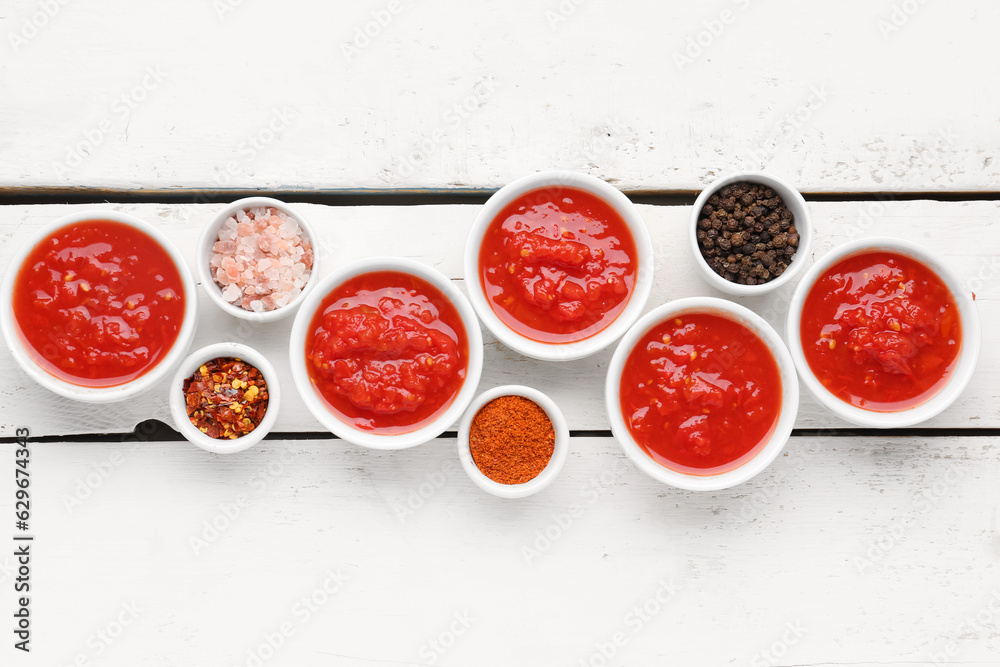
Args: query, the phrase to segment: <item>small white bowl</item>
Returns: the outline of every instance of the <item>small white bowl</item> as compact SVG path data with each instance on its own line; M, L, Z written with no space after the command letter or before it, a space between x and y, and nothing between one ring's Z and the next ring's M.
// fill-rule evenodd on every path
M317 245L317 237L312 227L304 217L285 203L275 199L266 197L249 197L233 202L219 211L203 230L199 238L197 248L196 268L200 282L211 300L223 311L238 318L255 323L273 322L289 316L294 313L318 280L320 255ZM226 301L222 296L222 289L215 280L210 266L214 245L224 222L239 211L259 207L270 207L280 211L289 217L295 219L312 245L313 253L313 264L310 277L300 294L283 307L259 313L246 310L240 306Z
M566 420L555 402L542 392L526 386L508 385L488 390L475 399L466 412L458 429L458 452L463 467L470 478L479 487L490 494L503 498L520 498L536 494L551 484L563 468L569 451L569 431ZM520 484L502 484L487 477L476 464L471 454L469 437L472 422L478 412L488 403L503 396L520 396L532 401L541 407L552 422L555 438L553 454L545 468L535 478Z
M699 195L693 207L689 227L689 239L696 263L704 278L715 288L726 293L741 296L757 296L773 291L788 283L802 270L808 259L813 235L813 226L806 202L799 191L783 180L775 176L760 172L738 172L715 181ZM729 281L712 270L701 252L696 235L701 212L711 196L715 195L725 186L740 182L748 182L763 185L774 190L781 198L793 215L793 223L799 236L799 244L791 262L782 275L766 283L755 285L743 285Z
M96 210L74 213L61 217L39 230L21 246L11 259L6 271L1 289L0 326L5 341L18 365L38 384L63 397L87 403L107 403L124 400L138 395L150 389L167 376L186 353L192 343L196 329L198 297L196 282L184 258L171 241L160 230L149 223L134 216L120 212ZM168 352L155 366L139 377L119 385L108 387L89 387L74 384L56 377L37 364L23 341L13 313L12 295L17 275L28 254L47 237L64 227L90 220L107 220L128 225L152 237L171 258L180 276L184 290L185 306L183 321L176 340Z
M658 481L683 489L699 491L712 491L733 487L750 479L765 469L782 450L793 428L798 409L799 393L797 378L791 357L776 331L763 319L748 309L730 301L711 297L690 297L673 301L654 309L638 321L626 334L616 350L609 365L605 391L606 405L614 435L627 456L638 468ZM657 462L634 440L625 422L620 405L620 386L624 364L639 340L663 321L692 313L709 313L736 321L754 332L764 343L774 357L780 374L782 396L778 421L768 441L752 458L735 468L718 474L698 475L673 470Z
M436 437L457 422L475 394L480 378L483 362L483 344L478 321L467 299L451 280L439 272L419 262L402 258L381 257L363 260L344 266L322 280L303 302L292 325L289 347L292 376L300 397L308 409L323 426L342 439L361 446L381 450L404 449L424 443ZM462 386L449 407L433 421L414 431L392 434L380 434L359 430L341 420L327 408L327 404L314 387L307 370L305 344L311 321L321 303L332 290L346 281L362 274L381 271L400 272L417 276L440 290L456 309L464 326L468 343L467 374Z
M260 442L271 429L277 418L281 395L276 371L267 359L257 351L245 345L231 342L223 342L201 348L187 357L180 365L169 387L169 404L172 417L179 432L189 441L204 450L215 453L224 454L242 451ZM204 434L191 423L187 414L184 390L184 382L194 374L203 364L217 358L237 358L257 368L261 373L267 386L268 404L264 417L253 431L236 439L216 439Z
M927 420L943 411L955 401L970 381L978 360L981 344L981 327L979 314L969 289L959 275L937 255L920 245L899 238L876 237L856 240L845 244L826 255L813 266L796 287L789 305L786 327L786 336L791 354L803 382L822 405L836 416L858 425L877 428L893 428L911 426ZM801 319L804 302L817 279L836 263L850 256L875 251L889 251L906 256L919 262L933 271L948 287L958 307L962 330L962 341L957 363L951 377L939 391L925 402L907 409L891 412L878 412L857 407L840 399L825 388L813 373L804 355L801 338Z
M652 286L654 261L652 243L646 226L634 205L618 189L599 179L585 174L566 171L553 171L533 174L519 179L503 187L490 197L473 222L466 245L464 259L465 282L472 303L479 317L496 338L510 348L526 356L545 361L564 361L578 359L592 355L607 347L620 337L639 316L644 308ZM496 315L483 289L479 268L480 249L486 230L503 209L520 196L534 189L564 187L582 190L604 200L622 217L631 233L636 246L638 264L634 288L626 306L613 322L604 329L585 339L569 343L549 343L533 340L513 330Z

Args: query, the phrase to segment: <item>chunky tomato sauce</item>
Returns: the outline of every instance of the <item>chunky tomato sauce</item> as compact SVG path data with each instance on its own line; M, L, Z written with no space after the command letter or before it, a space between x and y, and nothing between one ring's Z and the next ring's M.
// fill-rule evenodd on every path
M633 349L624 366L620 388L620 403L623 417L633 438L654 460L671 469L693 474L718 474L735 468L750 459L763 447L776 426L781 406L782 386L777 364L769 349L757 335L742 324L718 315L694 313L665 321L646 334Z
M891 252L869 252L844 259L826 271L812 287L804 302L800 328L803 351L813 374L830 392L846 402L864 409L887 412L910 408L931 398L947 381L955 365L961 345L961 323L956 303L948 288L934 272L916 260Z
M573 188L542 188L525 193L502 210L489 226L483 238L479 260L481 283L494 312L507 326L533 340L557 343L573 342L590 337L608 326L625 307L635 283L637 259L635 242L624 220L607 202L587 192Z
M457 310L439 290L425 280L405 273L387 271L362 274L336 287L322 302L312 320L306 343L307 366L312 382L329 407L340 419L358 429L384 434L401 433L417 430L446 410L460 390L467 374L468 352L467 334Z
M107 387L122 384L145 374L168 353L182 328L185 306L185 293L182 279L170 255L149 235L126 224L105 220L91 220L63 227L36 245L25 259L14 284L13 311L22 338L40 366L57 378L82 386Z

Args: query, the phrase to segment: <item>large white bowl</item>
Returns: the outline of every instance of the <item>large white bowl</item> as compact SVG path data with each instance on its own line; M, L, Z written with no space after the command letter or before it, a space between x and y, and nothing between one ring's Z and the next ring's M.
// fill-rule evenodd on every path
M289 345L292 376L299 395L309 410L323 426L342 439L366 447L383 450L404 449L429 441L457 422L473 398L477 389L483 364L483 342L475 313L464 295L446 276L427 266L409 259L384 257L362 260L339 269L320 281L303 302L293 322ZM320 304L333 289L354 277L362 274L381 271L391 271L411 274L432 284L452 303L459 315L466 332L468 344L468 360L466 378L450 406L433 421L414 431L395 434L380 434L359 430L341 420L328 409L324 400L315 389L307 371L305 343L310 324Z
M479 317L496 338L515 351L533 358L550 361L566 361L590 356L607 347L624 334L630 325L638 318L645 306L652 286L653 276L653 247L647 228L634 205L617 189L605 182L589 175L566 171L557 171L532 174L508 184L492 195L480 211L472 225L465 248L464 263L465 280L470 299ZM624 220L635 242L638 264L634 287L626 306L613 322L597 333L583 340L567 343L547 343L531 339L513 330L496 315L483 289L479 268L480 249L486 230L500 212L521 195L534 189L563 187L583 190L607 202Z
M638 468L655 479L682 489L708 491L728 488L745 482L765 469L781 452L791 433L798 410L799 396L798 384L792 359L779 336L767 322L748 309L727 300L709 297L691 297L672 301L653 310L638 321L625 335L615 352L610 363L606 383L606 406L614 435L627 456ZM736 468L717 474L702 475L686 473L671 469L654 460L633 438L625 422L620 405L620 386L624 364L636 345L647 333L665 320L693 313L709 313L733 320L747 327L763 341L774 357L780 374L782 397L778 421L768 441L753 457Z
M855 424L868 427L891 428L910 426L924 421L940 413L955 401L970 381L977 363L981 344L981 328L979 315L970 291L963 280L940 257L918 244L901 239L885 237L876 237L856 240L839 247L814 264L796 287L790 303L786 323L786 335L790 351L803 382L822 405L835 415ZM847 257L874 251L889 251L912 258L929 268L940 277L950 291L958 307L962 330L962 342L957 363L951 377L937 393L925 402L907 409L891 412L878 412L857 407L840 399L825 388L813 373L804 355L801 338L801 318L804 301L818 278L831 267Z
M775 176L761 172L738 172L715 181L699 195L693 207L689 225L689 238L696 264L704 278L715 288L726 293L741 296L757 296L773 291L790 282L804 267L808 260L813 234L813 226L806 202L799 191L783 180ZM791 263L782 275L766 283L755 285L743 285L731 282L713 271L702 254L696 235L701 212L711 196L717 193L725 186L740 182L748 182L763 185L774 190L781 198L793 215L793 223L799 236L799 245Z
M276 421L280 405L281 395L277 373L266 357L248 346L232 342L223 342L201 348L190 355L181 363L170 385L169 405L172 417L179 432L192 443L209 452L224 454L242 451L260 442L271 429ZM193 425L188 417L184 391L184 382L194 374L203 364L217 358L237 358L257 368L265 381L268 393L268 405L263 419L252 432L234 439L217 439L204 434Z
M123 400L145 392L167 376L186 353L194 337L196 327L198 297L196 283L184 258L169 239L156 227L134 216L119 212L98 210L74 213L57 219L34 234L13 256L5 274L0 292L3 301L0 307L0 327L5 341L18 365L37 383L63 397L89 403L107 403ZM108 220L128 225L151 236L172 259L182 280L185 302L183 323L174 344L165 356L143 375L123 384L109 387L89 387L74 384L56 377L37 364L25 344L13 314L12 299L14 285L18 272L29 253L43 240L61 228L89 220Z
M235 317L248 321L258 323L272 322L292 315L304 300L318 280L320 256L316 235L311 225L303 216L286 204L276 199L265 197L250 197L235 201L220 210L204 228L199 238L197 248L196 269L201 283L212 302L225 312ZM310 278L300 293L285 306L269 311L258 313L246 310L240 306L226 301L222 296L222 289L216 281L210 267L214 245L224 222L239 211L268 206L280 211L297 222L312 245L313 253L313 265Z

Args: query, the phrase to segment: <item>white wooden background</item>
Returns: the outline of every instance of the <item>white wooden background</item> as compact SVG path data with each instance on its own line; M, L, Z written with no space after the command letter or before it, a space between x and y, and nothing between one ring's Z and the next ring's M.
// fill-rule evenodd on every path
M809 193L846 193L835 201L811 201L816 257L859 235L895 235L935 247L965 276L983 315L984 350L976 377L955 406L908 434L855 435L804 394L797 427L821 433L795 436L767 472L732 490L702 495L663 487L633 469L610 437L601 394L609 352L561 366L523 359L487 337L482 389L508 382L531 384L553 395L577 432L565 471L550 490L524 501L501 501L479 491L461 472L452 437L394 454L367 451L333 439L308 439L320 427L296 401L286 361L288 322L246 329L203 300L196 346L222 339L243 339L277 360L287 397L276 429L287 437L229 457L209 455L184 442L62 441L62 437L123 433L149 417L168 421L164 386L130 402L98 409L63 402L32 384L0 348L0 437L10 440L19 426L50 438L33 446L33 653L17 653L5 628L0 663L33 666L594 665L1000 665L1000 436L1000 287L1000 202L996 201L1000 51L994 48L1000 5L984 1L850 0L838 3L738 0L699 3L580 0L499 3L212 0L159 3L14 0L0 5L0 199L0 266L34 229L69 211L103 206L58 204L65 193L118 202L137 192L155 203L106 203L162 226L192 262L199 227L237 191L324 193L486 192L531 171L562 167L592 173L631 193L689 193L732 169L765 167ZM320 230L327 269L353 258L389 253L414 257L461 281L461 251L477 205L398 206L375 197L376 206L296 205ZM656 246L656 280L649 308L672 298L713 292L693 274L686 238L686 205L640 205ZM0 464L0 617L13 614L13 444L3 444ZM789 292L743 302L780 326Z

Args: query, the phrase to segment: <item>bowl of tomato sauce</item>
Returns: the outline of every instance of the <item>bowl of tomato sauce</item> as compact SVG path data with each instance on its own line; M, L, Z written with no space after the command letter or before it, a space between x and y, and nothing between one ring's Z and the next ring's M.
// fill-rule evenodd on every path
M323 279L304 300L291 328L290 357L293 380L301 398L316 419L338 437L365 447L387 450L411 447L433 439L458 422L475 395L483 364L483 343L476 315L463 293L443 274L418 262L401 258L372 258L345 266Z
M194 337L197 315L196 283L182 255L159 229L135 216L113 211L87 211L67 215L38 230L15 254L3 278L0 323L5 340L19 366L36 382L59 395L84 402L103 403L122 400L146 391L165 377L184 356Z
M782 450L792 430L798 407L798 384L792 359L777 333L765 320L743 306L719 298L693 297L669 302L644 315L624 336L610 362L605 391L607 408L614 435L630 461L651 477L676 487L691 490L717 490L743 483L766 468Z
M482 321L498 340L517 352L541 360L562 361L582 358L596 353L618 339L639 316L646 303L653 281L653 250L648 230L634 205L618 189L594 177L574 172L546 172L530 175L506 185L489 198L474 221L467 241L464 260L466 283L473 306Z
M813 395L833 414L858 425L881 428L910 426L935 416L954 402L971 379L978 359L981 341L980 319L972 294L957 273L937 255L918 244L897 238L869 238L847 243L825 256L810 269L793 293L787 320L787 339L800 376Z

